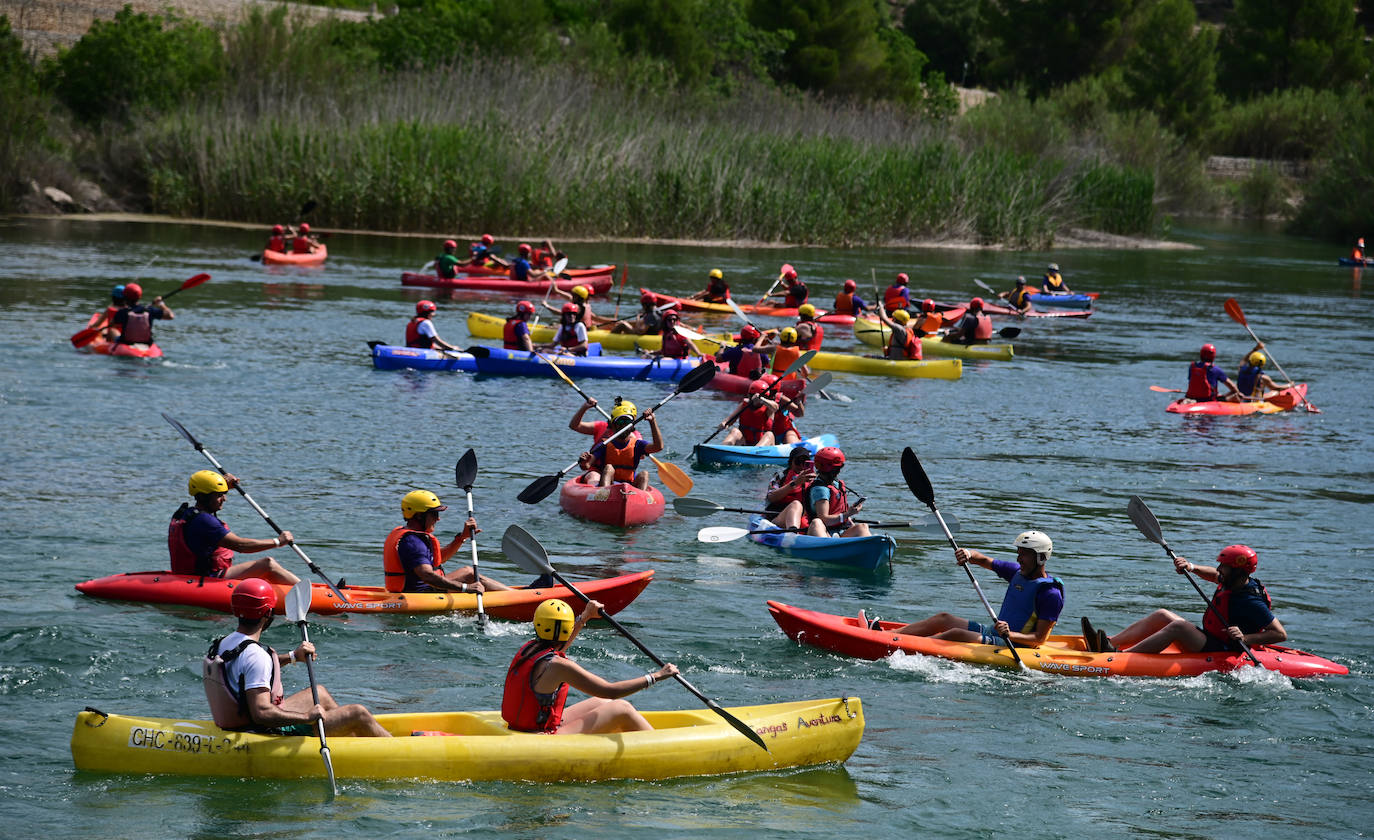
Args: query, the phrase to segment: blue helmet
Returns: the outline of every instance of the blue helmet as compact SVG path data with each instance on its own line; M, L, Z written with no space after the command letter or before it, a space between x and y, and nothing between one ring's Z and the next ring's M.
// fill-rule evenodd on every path
M123 302L125 287L123 284L117 284L112 289L111 296L114 303L121 303Z

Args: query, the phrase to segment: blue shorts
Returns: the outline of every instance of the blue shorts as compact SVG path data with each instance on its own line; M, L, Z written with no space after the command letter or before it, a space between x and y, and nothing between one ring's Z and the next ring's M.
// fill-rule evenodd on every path
M981 643L986 645L999 646L1008 646L1007 641L996 632L995 627L981 624L973 621L968 621L968 630L978 633L982 636Z

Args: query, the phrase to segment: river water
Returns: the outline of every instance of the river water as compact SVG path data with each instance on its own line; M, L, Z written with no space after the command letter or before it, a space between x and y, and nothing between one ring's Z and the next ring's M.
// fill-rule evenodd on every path
M426 834L520 837L994 837L1367 837L1374 814L1371 595L1371 308L1334 248L1259 229L1215 225L1175 231L1198 250L1010 253L940 250L715 249L601 243L570 246L574 264L628 263L632 287L687 293L720 266L743 299L791 261L823 299L845 278L910 272L915 290L948 300L976 294L975 275L1003 287L1057 259L1073 287L1102 292L1098 313L1086 322L1028 322L1011 363L965 364L962 381L902 381L837 374L833 387L855 403L811 402L804 431L837 433L850 461L844 475L878 518L906 519L923 511L901 479L897 453L910 444L922 458L942 508L959 516L961 543L1006 558L1016 532L1039 527L1056 541L1050 569L1067 583L1066 633L1086 614L1111 631L1158 605L1199 617L1201 600L1124 514L1130 494L1146 498L1174 549L1204 563L1230 542L1251 544L1291 643L1349 665L1350 676L1303 682L1251 671L1181 680L1072 679L1001 672L915 657L864 663L793 645L764 609L766 598L824 611L909 619L945 610L977 618L978 600L943 541L902 533L893 574L865 578L781 558L746 542L705 547L693 538L699 526L741 524L728 515L690 521L675 514L628 534L566 518L553 499L529 508L514 497L533 477L563 468L585 445L565 424L580 399L560 382L373 371L365 341L399 339L419 293L399 287L398 274L431 258L434 241L337 234L326 269L266 269L247 258L262 242L257 231L167 224L10 220L0 226L0 342L11 361L0 372L0 554L8 566L0 608L1 836L374 838ZM452 465L467 447L476 448L483 569L505 580L525 579L499 552L499 534L512 522L530 529L569 575L589 577L653 567L657 578L621 620L723 706L849 694L863 698L869 728L844 767L655 783L463 784L350 782L331 804L320 780L249 781L76 774L68 746L74 715L87 704L111 712L205 716L197 662L210 638L232 629L226 616L90 599L71 588L88 577L166 567L165 528L191 473L208 465L158 416L165 411L182 421L331 576L380 583L380 547L406 490L426 486L453 504ZM349 617L315 620L320 677L338 697L382 711L495 708L505 665L530 627L503 623L484 636L470 617ZM1199 344L1213 341L1230 370L1252 343L1221 307L1230 296L1324 414L1182 419L1148 385L1181 386ZM106 299L110 285L140 277L149 296L205 270L214 280L170 300L177 317L156 330L167 359L151 364L74 353L67 340ZM691 469L689 452L732 407L727 397L700 391L662 411L668 459L689 468L698 496L747 507L766 487L766 471ZM615 680L651 666L611 630L592 628L575 645L579 660ZM467 310L506 311L509 298L439 297L438 332L464 346ZM668 392L663 384L588 382L592 394L652 404ZM243 536L272 535L244 501L232 495L223 516ZM634 697L645 708L692 707L694 698L670 685ZM293 631L281 621L267 641L289 646ZM847 331L830 327L826 344L849 346ZM287 670L288 691L303 687L304 674ZM1003 587L982 572L993 599Z

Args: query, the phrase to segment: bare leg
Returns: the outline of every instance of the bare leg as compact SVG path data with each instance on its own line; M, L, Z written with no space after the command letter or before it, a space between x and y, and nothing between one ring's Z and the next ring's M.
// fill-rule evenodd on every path
M320 705L325 709L324 719L326 734L342 736L391 737L390 733L382 727L365 707L359 704L339 705L324 685L317 685ZM284 699L282 707L291 711L306 712L313 706L312 690L306 688Z
M948 630L961 629L967 631L968 621L948 613L940 613L934 616L905 625L894 632L905 635L928 636L933 636Z
M1159 653L1175 643L1185 651L1194 652L1199 651L1206 645L1207 639L1206 634L1186 619L1181 618L1165 625L1162 629L1139 642L1125 649L1129 653Z
M579 734L625 732L651 730L652 726L634 706L624 699L610 700L600 698L589 698L565 709L558 734Z
M770 446L775 445L775 434L770 430L762 433L758 442L756 445L763 446Z
M799 528L804 510L801 502L795 500L788 503L771 521L780 527L785 528Z
M1108 637L1113 646L1123 650L1137 643L1159 631L1172 622L1182 618L1171 611L1160 609L1135 622L1115 635Z
M733 446L742 444L743 435L737 427L733 427L728 430L722 442L722 445Z
M599 486L604 487L610 487L613 483L614 470L613 466L608 464L602 470L599 482Z
M242 579L254 577L260 578L270 582L291 585L299 582L300 578L285 568L271 557L262 557L233 564L225 573L224 577L228 579Z

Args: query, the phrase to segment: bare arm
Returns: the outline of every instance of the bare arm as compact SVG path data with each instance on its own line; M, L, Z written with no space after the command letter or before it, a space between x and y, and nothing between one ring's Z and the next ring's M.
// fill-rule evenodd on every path
M280 537L272 539L258 539L244 538L230 532L221 539L218 545L239 553L255 553L272 549L291 542L294 538L289 531L283 531Z

